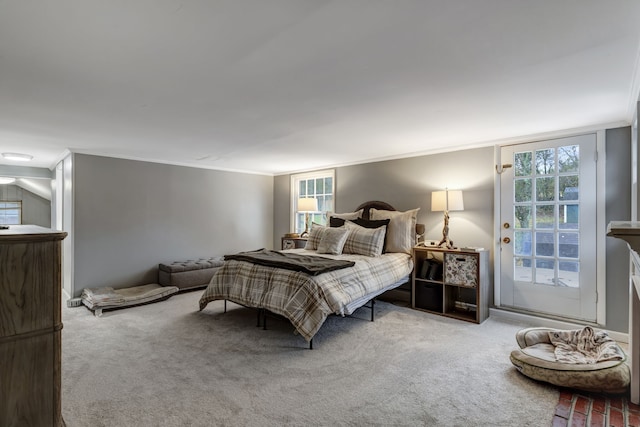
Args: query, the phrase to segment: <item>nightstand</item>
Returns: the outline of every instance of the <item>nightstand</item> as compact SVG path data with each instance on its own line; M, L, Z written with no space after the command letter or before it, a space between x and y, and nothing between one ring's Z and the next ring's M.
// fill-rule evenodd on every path
M288 249L295 249L304 248L306 245L307 239L306 237L302 238L300 237L294 238L286 237L282 237L281 240L281 246L283 250Z
M445 316L481 324L489 315L488 250L469 250L447 249L435 247L415 246L413 250L414 270L412 277L412 307L421 310Z

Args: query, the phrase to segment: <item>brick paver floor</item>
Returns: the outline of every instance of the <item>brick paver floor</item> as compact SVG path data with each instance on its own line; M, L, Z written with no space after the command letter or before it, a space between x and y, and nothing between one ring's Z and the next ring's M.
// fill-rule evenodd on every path
M551 427L597 426L602 427L640 427L640 406L634 404L629 401L628 395L611 395L593 394L568 390L561 390L558 402L552 422Z

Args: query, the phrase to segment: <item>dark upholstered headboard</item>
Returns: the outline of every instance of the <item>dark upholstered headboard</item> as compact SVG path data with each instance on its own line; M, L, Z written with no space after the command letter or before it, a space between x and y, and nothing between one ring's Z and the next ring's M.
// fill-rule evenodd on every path
M370 219L370 209L373 208L380 210L396 211L396 209L388 203L380 201L369 201L361 204L354 210L357 211L363 209L362 217L365 219Z
M368 201L359 205L355 210L356 211L363 209L362 217L365 219L370 219L370 209L373 208L380 210L396 211L396 209L388 203L380 201ZM416 234L422 236L425 232L425 224L416 224Z

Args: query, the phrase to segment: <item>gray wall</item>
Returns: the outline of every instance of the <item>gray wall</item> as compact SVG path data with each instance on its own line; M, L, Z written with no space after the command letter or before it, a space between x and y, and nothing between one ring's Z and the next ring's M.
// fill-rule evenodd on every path
M51 202L27 190L15 185L0 185L0 200L22 201L22 223L36 225L48 228L51 228Z
M273 177L267 176L226 172L103 157L75 154L73 159L74 247L74 295L79 295L83 289L107 286L118 288L156 282L158 263L214 256L271 246L273 239Z
M373 200L385 201L401 211L420 207L418 222L426 225L426 237L440 240L442 236L443 212L431 212L431 191L447 189L463 189L465 211L450 211L450 237L457 246L477 246L491 249L493 236L493 164L494 152L492 147L483 148L342 167L336 168L336 212L345 212L352 211L363 202ZM290 203L290 175L281 175L274 178L274 246L279 244L281 235L289 231ZM492 258L490 264L492 270L493 262Z
M606 193L605 197L606 209L606 222L617 220L630 220L631 214L631 127L606 130ZM611 237L606 237L606 254L607 258L606 267L606 323L608 329L621 332L628 332L629 270L629 249L624 241Z
M425 237L438 239L442 238L443 212L431 212L431 192L447 188L463 190L465 211L450 211L450 227L449 236L457 246L476 246L491 248L493 227L493 147L483 148L365 164L338 168L336 172L336 212L353 211L360 203L370 200L383 200L401 211L420 207L418 222L426 225Z
M286 233L291 232L290 217L291 195L291 187L290 175L280 175L274 177L274 224L273 247L277 249L281 247L281 237Z
M421 207L418 219L427 226L426 238L441 238L442 212L430 212L430 192L446 188L463 189L465 211L450 213L450 236L456 245L480 246L491 250L491 266L493 266L494 186L494 165L493 148L490 147L336 168L336 212L352 211L360 203L369 200L380 200L388 202L399 210ZM629 127L606 130L606 221L630 219L631 199L631 131ZM628 332L628 251L624 242L607 237L606 329L622 332ZM290 175L275 176L274 185L274 245L279 244L280 236L289 231Z

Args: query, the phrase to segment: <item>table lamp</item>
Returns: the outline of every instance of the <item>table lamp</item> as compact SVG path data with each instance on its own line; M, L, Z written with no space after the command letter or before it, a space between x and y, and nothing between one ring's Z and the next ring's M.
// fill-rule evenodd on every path
M453 243L449 238L449 211L459 211L464 210L462 191L460 190L450 190L446 189L443 191L436 191L432 192L431 205L431 211L443 211L444 213L443 239L439 242L438 247L444 246L448 249L453 249Z
M318 211L318 203L317 199L313 198L298 198L297 208L298 212L305 212L305 231L301 234L301 238L302 237L308 236L310 230L309 213Z

